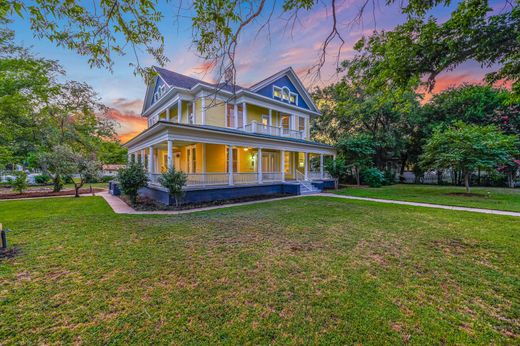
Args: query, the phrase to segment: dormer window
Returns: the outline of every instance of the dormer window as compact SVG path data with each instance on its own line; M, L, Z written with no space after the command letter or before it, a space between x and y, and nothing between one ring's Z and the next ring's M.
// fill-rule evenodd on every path
M289 102L292 104L297 104L298 96L296 93L292 93L291 91L289 98Z
M282 90L282 100L287 101L289 101L289 97L290 93L289 89L287 87L283 87Z

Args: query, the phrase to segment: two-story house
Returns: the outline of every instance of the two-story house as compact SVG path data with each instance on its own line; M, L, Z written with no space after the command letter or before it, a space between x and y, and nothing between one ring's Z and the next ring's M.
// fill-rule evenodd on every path
M333 147L311 141L309 131L311 120L321 114L292 68L285 69L248 88L216 85L164 69L156 67L157 75L147 89L142 114L148 121L148 128L125 144L128 149L129 160L143 162L150 176L150 185L143 194L156 197L164 191L156 181L161 173L172 167L186 173L188 177L186 190L188 200L207 200L248 196L256 194L283 193L303 193L317 190L328 177L323 168L324 157L336 155Z

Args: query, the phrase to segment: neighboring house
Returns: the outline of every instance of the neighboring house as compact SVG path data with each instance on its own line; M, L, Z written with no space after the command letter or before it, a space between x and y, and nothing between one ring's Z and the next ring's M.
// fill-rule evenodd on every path
M116 176L118 172L120 169L125 167L127 165L119 164L103 164L102 166L102 170L101 174L104 176Z
M292 68L285 69L248 88L236 86L212 84L155 66L158 76L147 88L142 115L148 119L148 128L125 144L128 149L129 159L144 163L150 175L150 187L142 193L155 197L161 189L156 182L161 173L172 167L188 174L187 189L191 195L205 196L198 198L208 200L258 194L285 192L301 193L321 187L328 176L323 170L324 156L335 156L334 147L310 141L309 129L312 118L321 115L311 98ZM310 159L316 169L311 171Z

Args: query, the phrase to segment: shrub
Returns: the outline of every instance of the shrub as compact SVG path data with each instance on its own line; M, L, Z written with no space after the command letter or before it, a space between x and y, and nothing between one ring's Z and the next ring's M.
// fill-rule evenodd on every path
M115 176L105 175L100 178L99 177L99 182L106 183L111 182L109 181L114 180L115 177L113 177Z
M187 176L183 172L177 171L173 168L170 168L167 172L163 173L161 177L159 177L159 183L163 186L168 189L170 195L175 196L175 202L176 206L179 206L183 193L182 189L185 185L187 180Z
M45 174L41 174L34 177L34 180L36 184L45 184L49 182L51 178L50 176Z
M21 194L27 189L28 185L27 179L27 175L25 172L21 171L16 173L16 177L13 182L12 185L14 190Z
M119 170L117 177L122 192L130 198L132 205L136 203L138 192L139 189L148 185L148 176L147 176L143 166L139 163L133 162L126 167Z
M383 172L376 168L368 168L364 170L363 170L361 176L362 174L362 179L364 183L365 183L371 187L380 187L385 183L385 179L384 174Z
M396 182L395 173L390 169L386 169L384 172L384 184L387 185L391 185L395 183Z

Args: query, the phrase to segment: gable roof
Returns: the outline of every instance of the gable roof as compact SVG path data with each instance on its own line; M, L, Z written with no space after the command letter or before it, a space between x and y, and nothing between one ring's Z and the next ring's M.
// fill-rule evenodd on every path
M295 72L292 67L289 67L276 73L255 84L248 89L253 92L257 92L266 86L285 76L287 76L289 79L295 86L300 94L304 97L305 101L313 111L317 112L318 110L317 106L314 103L312 98Z
M233 91L233 85L225 83L209 83L202 80L190 77L182 74L158 67L154 66L155 70L163 80L169 87L177 87L186 89L190 89L199 84L206 85L215 88L222 89L228 91ZM235 90L238 91L246 88L242 87L235 84Z

